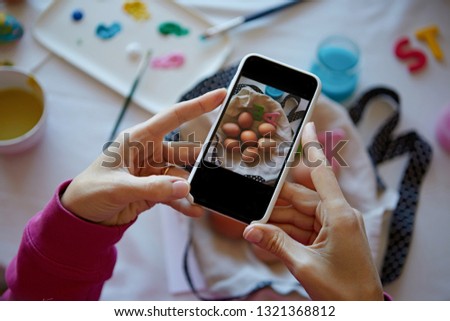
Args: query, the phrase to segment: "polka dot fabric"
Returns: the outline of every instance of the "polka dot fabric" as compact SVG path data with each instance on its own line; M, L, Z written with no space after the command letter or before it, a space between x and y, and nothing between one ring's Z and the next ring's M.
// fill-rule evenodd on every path
M392 105L394 113L379 130L375 136L368 151L375 167L385 161L404 154L409 154L409 159L399 187L399 199L391 220L388 239L388 243L384 259L381 277L383 284L390 283L399 277L405 264L408 252L412 239L414 224L414 218L418 203L420 191L420 186L429 166L432 156L431 146L420 136L415 132L411 131L394 138L392 134L400 119L400 99L397 93L391 89L385 88L376 88L366 92L349 111L352 120L356 123L360 120L368 102L376 98L388 98ZM384 185L379 175L377 175L379 188L383 189Z

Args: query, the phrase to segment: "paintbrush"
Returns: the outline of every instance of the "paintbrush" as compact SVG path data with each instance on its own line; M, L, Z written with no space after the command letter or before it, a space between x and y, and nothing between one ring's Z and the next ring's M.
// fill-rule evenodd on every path
M208 39L215 36L223 33L241 25L246 23L268 15L275 13L292 6L300 3L304 0L298 0L294 1L290 1L278 6L273 7L259 12L244 16L237 17L233 19L222 24L217 25L210 28L205 31L200 37L202 40Z
M147 69L152 52L150 49L142 59L138 68L136 76L133 82L129 93L126 98L121 111L115 124L112 132L109 138L109 140L105 145L104 149L108 148L115 138L117 134L117 131L122 120L131 102L139 83L143 77Z

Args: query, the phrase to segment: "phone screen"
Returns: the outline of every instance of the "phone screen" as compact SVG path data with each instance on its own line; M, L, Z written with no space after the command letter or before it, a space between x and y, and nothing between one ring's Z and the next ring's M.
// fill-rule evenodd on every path
M300 131L318 86L316 78L285 66L269 62L258 56L252 56L245 61L226 101L224 108L208 142L200 161L196 165L195 174L191 181L191 193L196 203L246 223L261 219L265 215L270 203L273 199L276 189Z

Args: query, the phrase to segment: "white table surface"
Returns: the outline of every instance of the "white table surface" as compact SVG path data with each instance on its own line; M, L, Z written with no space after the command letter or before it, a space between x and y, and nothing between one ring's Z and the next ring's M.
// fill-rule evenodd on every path
M283 13L255 21L229 32L235 48L226 63L234 63L248 52L257 52L308 70L318 44L324 38L332 34L343 34L353 39L361 49L361 76L358 93L372 86L381 85L391 86L398 91L402 99L403 113L398 132L414 129L432 144L434 152L431 166L422 186L413 239L406 265L400 278L385 288L397 300L450 300L450 207L450 156L439 147L435 139L434 128L439 112L450 103L450 1L444 0L379 0L325 0L312 2L290 9ZM74 176L86 167L101 151L102 145L108 137L123 102L123 98L97 81L27 39L12 55L11 59L20 67L29 70L45 61L35 72L45 91L49 113L47 130L43 142L31 150L15 156L0 156L0 264L6 265L16 253L24 226L29 218L44 206L59 183ZM119 245L119 260L115 274L105 287L103 299L132 300L177 300L194 298L190 294L173 296L168 291L161 241L160 220L165 208L159 207L142 217L127 233ZM280 1L268 0L226 1L184 0L179 2L195 9L213 22L219 22L269 6ZM397 39L404 35L409 37L413 46L426 52L429 63L427 69L416 75L411 75L404 64L393 56L393 45ZM436 62L426 46L414 37L415 30L432 24L438 25L441 32L439 42L446 56L443 63ZM401 158L382 167L382 174L394 188L405 163ZM121 126L125 128L144 120L153 115L136 105L131 105ZM28 0L26 10L29 18L25 24L30 24L35 12L43 9L49 0ZM369 129L377 124L369 118L364 123Z

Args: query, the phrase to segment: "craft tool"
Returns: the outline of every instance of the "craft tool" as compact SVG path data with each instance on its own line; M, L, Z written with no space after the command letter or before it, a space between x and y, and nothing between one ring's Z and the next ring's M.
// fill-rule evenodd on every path
M290 1L274 7L255 13L245 16L240 16L233 19L222 24L217 25L210 28L205 31L200 37L202 39L208 39L210 38L228 31L241 25L260 18L280 11L288 8L299 3L303 2L303 0L298 0L296 1Z
M104 149L108 148L115 138L116 137L118 128L131 102L135 92L141 79L142 79L144 74L147 69L152 52L149 50L146 54L141 61L140 65L139 65L137 74L134 80L129 93L125 100L121 111L117 120L115 124L112 132L107 143Z

